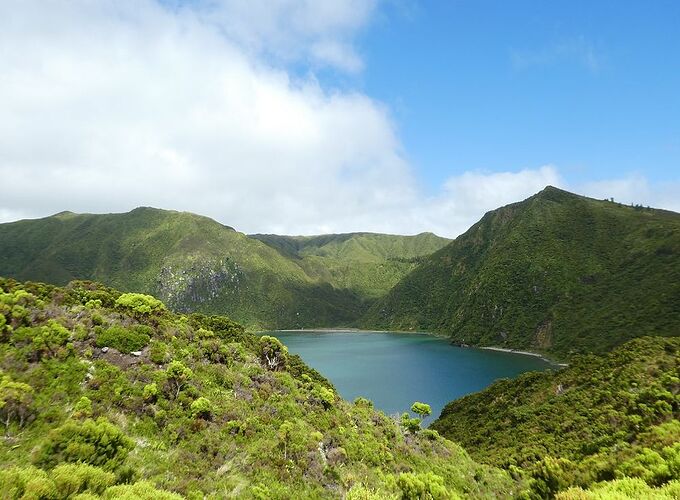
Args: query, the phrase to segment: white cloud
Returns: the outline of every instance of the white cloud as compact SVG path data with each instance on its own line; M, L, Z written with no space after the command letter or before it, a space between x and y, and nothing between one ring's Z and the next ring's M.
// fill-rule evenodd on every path
M0 130L0 221L49 215L60 211L93 212L126 211L141 205L197 212L247 232L312 233L366 230L406 234L429 230L452 237L464 231L486 211L526 197L548 184L563 184L555 166L501 173L471 172L449 179L435 197L424 196L407 161L387 108L359 92L326 90L312 77L298 81L270 59L272 49L276 57L321 59L349 70L359 70L361 62L351 46L352 35L368 22L374 4L353 0L250 2L207 2L192 8L167 8L151 0L7 1L0 3Z

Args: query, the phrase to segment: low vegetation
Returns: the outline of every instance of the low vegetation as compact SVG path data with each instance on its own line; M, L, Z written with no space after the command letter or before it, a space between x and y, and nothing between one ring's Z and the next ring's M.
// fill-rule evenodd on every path
M633 492L662 487L675 481L667 490L677 492L680 470L680 338L645 337L626 343L605 356L585 356L575 359L568 368L555 372L527 373L513 380L499 381L482 392L468 396L448 404L432 428L462 445L479 461L497 466L529 479L535 492L541 497L549 497L570 487L575 487L560 498L600 498L594 493L585 495L579 490L600 482L626 478L636 479L594 488L593 492L601 492L628 491L633 498L645 497Z
M519 495L526 485L498 467L477 464L461 447L420 426L420 418L407 426L375 410L369 400L343 401L331 384L272 337L252 335L228 318L198 314L174 315L154 299L126 294L91 282L74 282L63 288L0 278L0 416L5 428L0 444L0 498L117 498L340 498L486 498ZM412 410L422 419L430 412L426 404L415 403Z

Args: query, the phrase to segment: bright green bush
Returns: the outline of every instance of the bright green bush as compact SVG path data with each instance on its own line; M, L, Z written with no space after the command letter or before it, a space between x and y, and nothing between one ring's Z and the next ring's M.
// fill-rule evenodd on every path
M14 381L7 375L3 375L0 371L0 417L6 428L6 432L8 432L10 423L16 422L21 429L32 410L34 390L30 385L23 383Z
M138 351L142 349L149 343L150 339L148 334L136 329L130 329L119 326L112 326L98 334L96 338L96 345L100 347L111 347L116 349L123 353L129 353L133 351Z
M165 311L166 309L165 305L159 300L149 295L137 293L124 293L116 301L116 307L125 310L138 317L142 317Z
M119 429L105 419L101 418L96 421L90 419L80 422L69 420L61 426L51 431L40 447L35 457L35 464L46 467L52 467L62 462L72 463L79 462L103 468L108 471L112 471L121 465L134 446L134 442L130 439Z
M47 324L36 329L34 331L32 342L35 349L42 354L49 353L50 356L55 356L58 348L64 345L70 336L70 332L63 326L54 320L49 320Z
M93 409L92 408L92 401L87 397L83 395L74 406L72 417L77 418L91 417Z
M212 418L214 410L212 403L206 397L201 397L192 402L190 409L192 417L195 418L199 418L205 420L209 420Z
M57 465L50 474L50 476L61 498L65 498L79 493L88 492L95 494L102 494L108 487L113 486L116 478L115 474L106 471L100 468L80 463L68 463Z
M183 497L177 494L158 489L151 483L145 481L141 481L131 485L120 485L109 488L104 492L103 498L110 500L183 500Z
M176 360L170 363L165 371L168 380L172 385L174 390L173 394L175 399L178 397L181 390L193 376L193 371L181 362Z
M425 500L430 499L434 500L459 498L459 496L447 490L444 484L443 478L431 472L417 474L411 473L403 473L398 476L397 480L397 484L402 494L402 498L408 500Z

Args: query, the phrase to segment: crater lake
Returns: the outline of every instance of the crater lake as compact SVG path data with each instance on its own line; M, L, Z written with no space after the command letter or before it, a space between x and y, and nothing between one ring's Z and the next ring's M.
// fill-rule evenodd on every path
M376 408L389 415L408 411L413 402L420 401L429 404L433 414L423 422L426 426L439 415L446 403L470 393L482 390L497 379L514 377L524 372L559 368L559 366L537 356L508 352L453 346L447 339L424 333L409 333L346 331L306 331L273 331L265 334L277 337L291 352L300 355L305 362L330 380L344 399L351 401L360 396L372 400Z

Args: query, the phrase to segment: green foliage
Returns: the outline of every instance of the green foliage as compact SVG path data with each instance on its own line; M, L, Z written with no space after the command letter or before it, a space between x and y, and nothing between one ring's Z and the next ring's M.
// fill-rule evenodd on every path
M508 468L517 466L525 469L532 481L532 488L540 497L546 497L569 486L584 485L617 477L631 476L641 478L652 487L680 477L680 423L678 419L680 412L680 381L678 377L680 338L646 337L630 341L603 357L587 356L576 359L570 366L557 372L529 373L512 380L499 381L483 391L448 404L431 427L445 436L462 444L480 461Z
M421 419L424 419L432 413L430 405L424 403L418 402L414 402L411 407L411 411L415 413L421 417Z
M98 334L96 338L96 345L99 347L111 347L116 349L123 353L128 353L141 350L149 343L150 337L147 329L135 327L131 328L126 328L118 325L114 325Z
M633 478L623 478L618 480L603 482L594 485L588 490L577 487L558 494L556 500L637 500L641 499L660 500L673 500L677 499L680 492L680 481L675 481L661 488L655 488L651 487L642 480Z
M159 391L156 383L149 383L144 386L143 391L143 397L146 402L155 402L155 401L159 395Z
M207 420L211 420L214 412L214 408L210 400L204 397L200 397L192 402L190 408L192 417Z
M55 356L58 348L64 345L70 336L70 332L63 326L54 320L49 320L47 324L34 330L32 342L34 347L41 355L48 354L51 356Z
M134 447L134 443L116 427L105 419L101 418L96 421L88 419L83 422L68 421L61 426L51 431L40 447L35 458L35 464L46 467L52 467L61 462L73 463L78 462L100 467L108 471L114 470L122 464L130 450Z
M153 318L139 318L134 312L113 306L120 293L84 281L66 288L30 287L40 299L27 303L23 323L13 330L11 340L0 342L1 379L33 388L21 432L12 432L0 447L0 498L11 498L164 498L242 497L247 498L341 498L351 490L351 498L400 498L397 476L405 471L415 475L431 473L442 479L445 491L464 491L472 497L510 497L521 491L521 485L499 470L477 464L457 445L442 438L404 433L397 422L376 411L367 399L351 404L338 397L331 384L281 345L253 335L228 319L197 314L185 316L166 312ZM149 358L106 354L94 346L105 329L92 323L92 311L85 306L90 300L102 300L97 310L107 328L119 327L131 330L141 321L153 326L153 342L163 354L161 366ZM55 356L37 356L33 351L33 337L50 319L74 332L71 346L57 348ZM2 291L14 293L24 285L0 278ZM668 429L655 433L654 440L668 444ZM422 479L429 490L437 491L438 482ZM269 370L266 356L278 359ZM12 416L10 431L19 422ZM31 461L40 468L26 466Z
M156 488L151 482L141 481L131 485L120 485L108 488L103 496L104 499L117 500L182 500L183 497L174 493L161 490Z
M276 371L285 367L288 351L286 347L276 338L268 335L264 335L259 338L260 350L260 357L264 365L270 370Z
M529 199L489 212L477 223L447 246L430 256L373 305L361 323L371 328L441 332L457 343L537 350L564 357L587 352L605 352L633 338L648 335L676 336L680 330L680 309L677 305L680 289L680 214L658 210L640 210L583 197L549 187Z
M124 293L117 299L115 304L118 308L126 310L136 316L148 316L162 312L166 310L165 305L159 300L152 296L138 293Z
M106 489L114 484L115 480L115 475L102 469L81 463L63 463L58 465L50 472L50 476L60 497L66 498L79 493L88 492L92 494L99 495L103 493Z
M114 285L125 291L151 293L173 310L220 314L227 310L238 321L252 327L265 329L350 325L364 313L369 303L386 292L417 265L419 259L439 249L450 241L428 233L415 236L397 236L362 233L306 238L248 236L207 218L192 214L146 208L139 208L124 214L72 214L0 224L0 275L51 282L62 285L86 277ZM69 288L63 299L69 303L98 308L97 299L103 308L112 308L120 293L88 281L79 281Z
M34 391L30 385L12 380L9 375L5 375L0 372L0 417L5 426L6 432L9 433L9 427L12 422L17 422L20 428L23 426L32 409Z
M77 419L82 418L91 417L93 409L92 408L92 402L87 396L82 396L74 406L72 416Z
M408 500L428 500L451 499L458 498L458 495L448 491L445 486L443 478L430 472L418 474L410 473L403 473L398 476L397 483L402 494L402 498Z
M168 380L173 385L174 391L174 398L176 399L182 389L193 376L193 371L181 362L174 359L168 366L165 372Z

